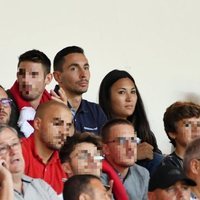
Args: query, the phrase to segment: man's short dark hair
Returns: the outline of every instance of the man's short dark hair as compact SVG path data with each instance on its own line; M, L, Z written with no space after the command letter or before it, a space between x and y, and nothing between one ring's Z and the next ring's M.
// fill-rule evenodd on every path
M75 175L68 179L64 184L63 196L64 200L79 200L79 196L83 193L88 193L92 196L93 196L92 185L90 184L91 182L91 180L95 179L100 181L100 180L97 176L88 174L83 174L85 175Z
M70 156L71 154L75 149L77 144L84 143L90 143L95 145L96 147L97 145L97 149L101 149L101 138L98 136L92 133L86 132L82 133L76 133L71 137L68 138L63 146L60 151L59 154L61 162L62 163L63 163L70 160Z
M51 62L49 58L42 52L38 50L33 49L33 50L26 51L26 52L19 56L18 66L19 68L20 63L24 61L29 61L37 63L41 63L43 67L45 76L49 73L50 73Z
M117 118L116 119L112 119L107 122L102 128L101 131L101 135L103 143L105 143L109 140L110 134L110 130L113 126L118 125L129 125L133 127L133 124L129 121L125 119Z
M64 48L57 53L54 59L53 64L54 71L58 71L62 72L63 70L64 57L70 54L75 53L79 53L84 54L84 50L80 47L76 46L70 46L65 48Z
M168 137L173 145L176 146L176 143L174 139L170 137L169 132L176 132L177 128L177 122L179 122L181 120L189 118L194 118L192 117L199 118L200 116L200 107L199 105L192 102L180 102L178 101L169 106L166 110L163 117L165 132L166 132Z

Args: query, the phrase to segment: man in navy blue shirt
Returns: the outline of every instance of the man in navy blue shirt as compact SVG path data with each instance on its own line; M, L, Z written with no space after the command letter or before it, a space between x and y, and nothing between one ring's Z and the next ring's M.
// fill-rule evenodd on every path
M59 90L60 86L63 89L68 100L68 105L71 109L74 116L74 121L76 130L80 132L93 132L99 134L101 128L107 120L107 119L100 106L95 103L82 99L82 94L86 92L88 88L90 76L89 64L87 59L82 48L75 46L71 46L63 49L57 53L54 59L54 77L56 81L60 84L56 86L55 90L59 95Z

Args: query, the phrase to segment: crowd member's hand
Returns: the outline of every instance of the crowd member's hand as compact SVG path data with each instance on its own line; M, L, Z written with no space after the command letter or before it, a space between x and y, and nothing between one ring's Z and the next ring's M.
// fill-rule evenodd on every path
M143 142L137 145L137 160L150 159L150 160L153 159L153 146L145 142Z
M112 192L113 186L114 181L112 180L110 180L109 183L110 188L109 189L107 192L109 197L110 197L111 200L113 196Z
M0 159L0 185L1 185L8 182L12 180L12 178L11 174L7 168L6 162L4 160Z
M56 94L56 92L52 90L50 90L51 97L52 99L65 104L66 105L67 105L67 101L68 99L66 95L64 90L62 90L64 89L60 87L58 91L58 94Z
M8 169L7 168L6 162L4 160L0 159L0 200L13 200L14 198L13 187L13 183L12 176Z

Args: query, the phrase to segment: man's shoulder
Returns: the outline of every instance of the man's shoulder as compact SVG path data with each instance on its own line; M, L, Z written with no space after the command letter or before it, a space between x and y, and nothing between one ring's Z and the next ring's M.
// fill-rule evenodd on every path
M25 145L33 143L34 139L34 132L32 135L27 138L25 137L21 138L22 146L24 145L25 147Z
M27 187L29 188L28 192L29 191L31 190L35 192L31 194L34 194L35 193L37 197L41 197L39 198L43 199L47 197L49 197L51 199L58 199L58 197L56 193L53 189L47 182L42 179L38 178L33 178L29 176L25 175L23 175L22 178L23 184L27 184L31 186Z
M82 106L90 106L95 108L96 107L100 108L98 107L100 107L99 104L98 104L94 102L89 101L84 99L81 100Z
M134 165L130 167L130 170L132 174L137 175L144 177L149 177L149 173L147 169L137 164L134 164Z
M31 183L37 186L42 186L40 185L49 186L49 184L42 179L40 178L34 178L24 174L22 177L22 181L27 183Z
M98 113L98 115L101 114L105 119L106 117L102 109L99 104L98 104L94 102L89 101L84 99L82 99L81 105L81 109L85 110L86 112L86 110L94 113Z
M178 156L178 155L174 152L170 154L165 157L161 163L161 165L166 165L175 166L182 169L183 167L183 159Z
M23 137L22 139L21 137L21 143L23 154L33 154L33 151L35 147L34 143L34 139L33 134L27 138Z

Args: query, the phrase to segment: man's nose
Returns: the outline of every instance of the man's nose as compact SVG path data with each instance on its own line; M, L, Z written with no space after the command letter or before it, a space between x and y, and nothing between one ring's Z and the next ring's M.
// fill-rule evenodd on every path
M3 103L0 102L0 110L3 110L4 106Z
M176 190L176 194L177 200L183 200L184 194L183 193L183 189L181 188L177 188Z
M81 68L79 72L80 74L81 79L82 78L87 76L87 70L83 68Z

